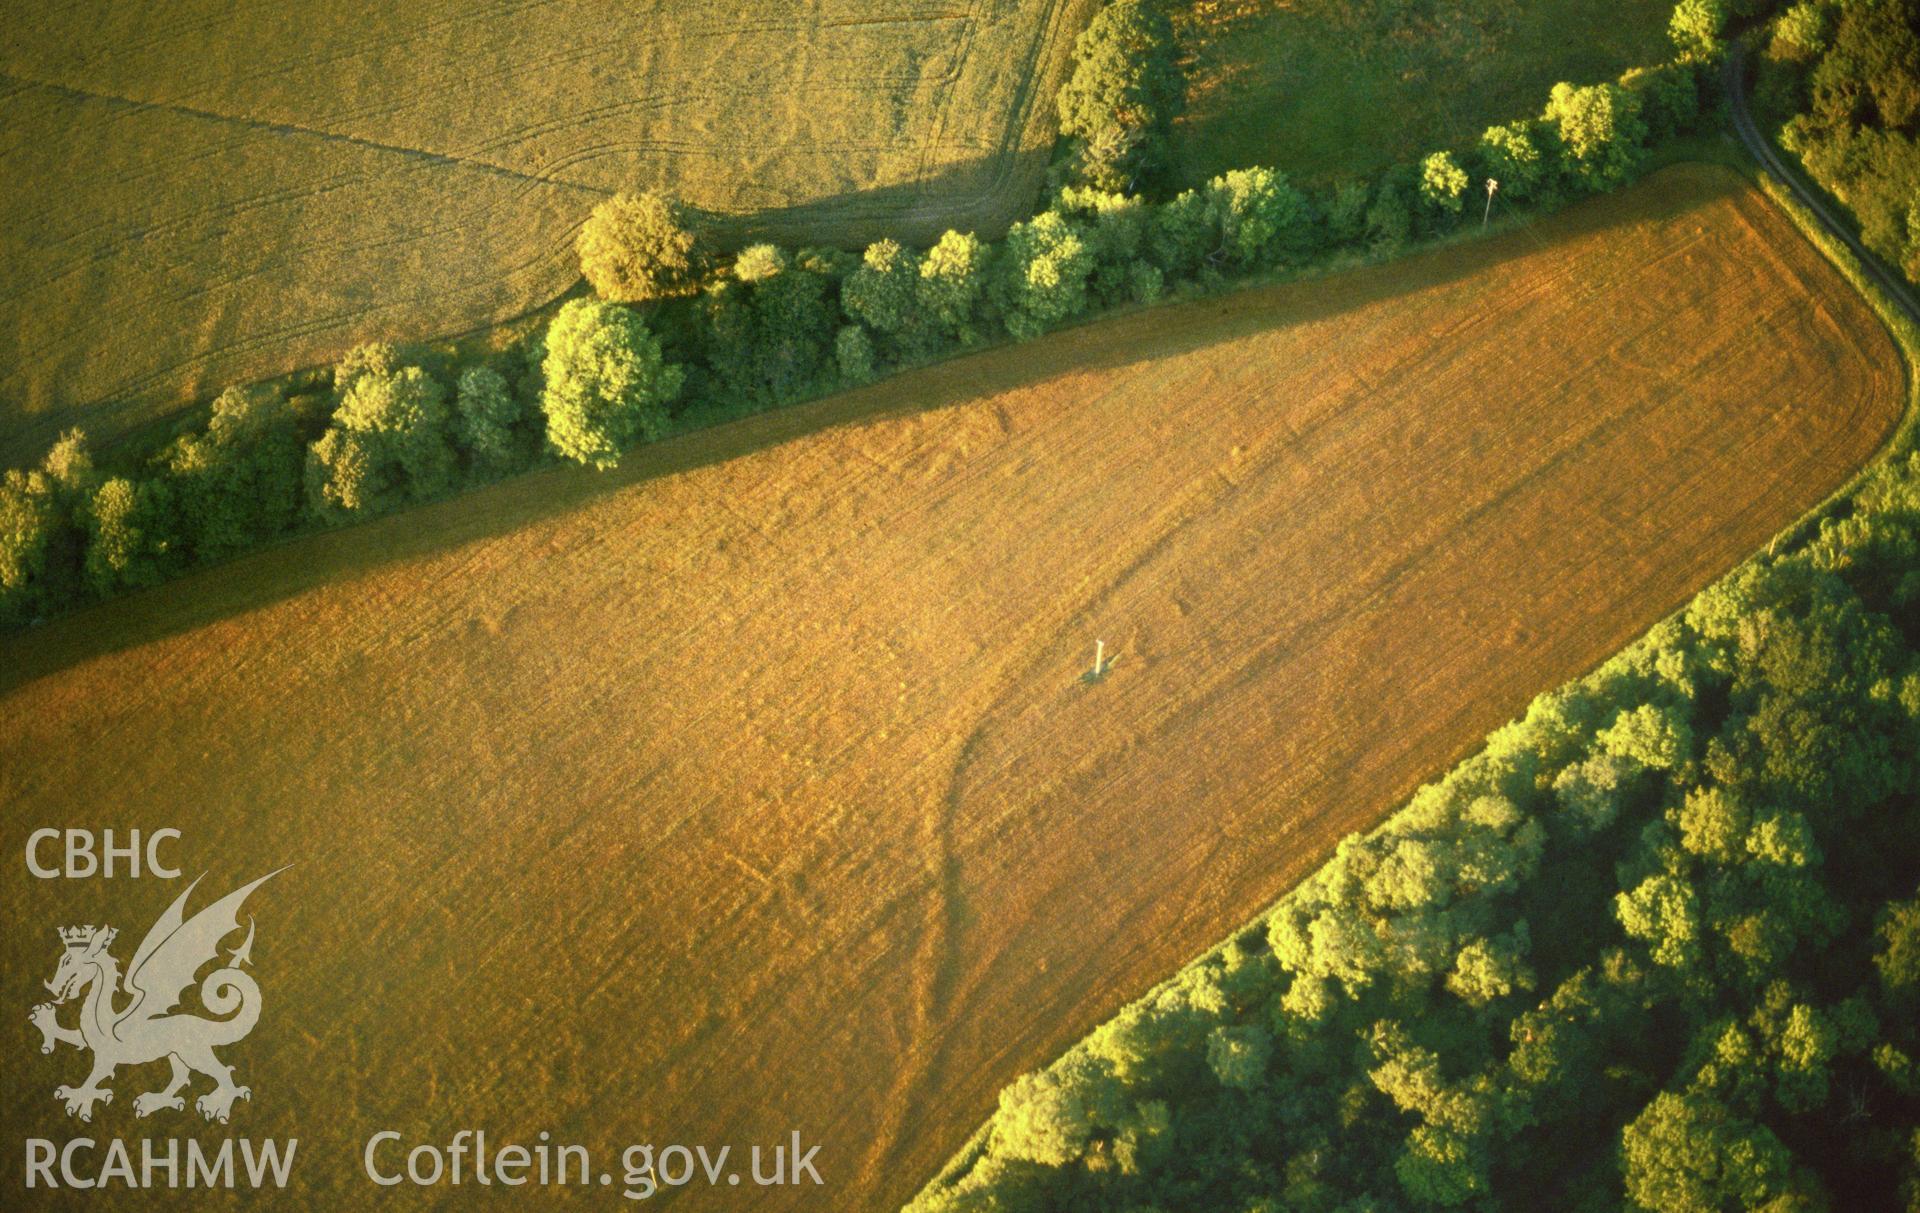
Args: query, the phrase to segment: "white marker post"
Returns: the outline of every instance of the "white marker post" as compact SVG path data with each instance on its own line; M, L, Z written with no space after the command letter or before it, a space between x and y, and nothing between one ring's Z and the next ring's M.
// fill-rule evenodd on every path
M1095 685L1103 681L1108 669L1108 665L1105 656L1105 649L1104 640L1096 640L1096 645L1094 661L1091 669L1081 675L1079 681L1087 685Z
M1483 231L1490 221L1491 204L1498 187L1497 179L1489 178L1486 183L1487 195L1485 212L1483 216Z

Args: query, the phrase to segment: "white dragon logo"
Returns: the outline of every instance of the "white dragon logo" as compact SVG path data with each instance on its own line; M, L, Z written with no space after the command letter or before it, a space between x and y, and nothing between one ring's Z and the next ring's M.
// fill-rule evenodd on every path
M81 926L58 931L64 950L53 979L45 983L55 1000L35 1007L29 1020L43 1035L42 1053L50 1053L62 1042L93 1052L92 1071L80 1087L59 1086L54 1093L69 1114L90 1122L95 1103L112 1103L113 1092L103 1086L119 1066L143 1065L166 1057L172 1066L166 1088L136 1096L133 1109L141 1118L163 1109L185 1110L180 1092L195 1071L214 1080L216 1088L196 1100L195 1106L207 1119L227 1122L235 1099L251 1099L250 1088L232 1083L233 1070L214 1055L213 1048L240 1041L259 1019L260 991L254 979L239 968L249 963L254 934L250 917L245 941L199 983L200 1002L213 1017L174 1013L199 969L220 959L220 942L239 929L238 912L246 897L278 871L243 886L186 919L184 905L201 878L196 878L151 927L135 952L124 981L126 1005L116 1008L122 982L118 962L107 950L118 933L111 927ZM77 1028L62 1027L56 1020L56 1005L85 992Z

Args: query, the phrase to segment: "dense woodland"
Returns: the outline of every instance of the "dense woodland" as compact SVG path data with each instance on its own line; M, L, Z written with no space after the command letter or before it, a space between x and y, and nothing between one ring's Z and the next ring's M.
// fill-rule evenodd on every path
M861 252L757 244L723 256L671 198L623 194L597 207L579 234L582 269L597 298L570 300L533 337L472 363L375 344L349 352L336 367L224 393L163 442L94 453L79 430L64 435L40 465L0 477L0 627L24 627L73 606L157 582L292 533L378 515L555 460L610 468L627 448L682 428L863 383L900 367L1004 339L1028 339L1102 309L1216 290L1253 276L1384 255L1479 222L1469 191L1498 176L1503 210L1536 211L1632 180L1654 144L1698 125L1711 84L1707 54L1684 47L1674 61L1631 72L1618 83L1555 86L1538 115L1489 129L1481 140L1318 194L1296 188L1281 172L1260 166L1223 174L1199 189L1165 192L1167 142L1184 90L1169 22L1150 0L1115 0L1079 36L1071 75L1058 96L1064 139L1045 208L995 241L953 230L924 250L881 239Z

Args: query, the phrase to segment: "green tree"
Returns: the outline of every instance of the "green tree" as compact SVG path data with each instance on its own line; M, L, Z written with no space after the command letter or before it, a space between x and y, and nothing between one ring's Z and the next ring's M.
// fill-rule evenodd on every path
M83 501L98 484L101 478L95 467L87 438L83 430L76 427L64 431L43 458L42 469L57 492Z
M1644 704L1630 710L1622 710L1609 727L1599 733L1597 739L1603 751L1617 757L1629 759L1649 769L1671 770L1691 759L1693 745L1692 732L1685 715L1671 708L1652 704Z
M751 285L771 280L787 270L791 262L785 251L777 245L763 242L746 247L737 254L732 270L732 275L737 281Z
M1502 126L1489 127L1481 136L1480 156L1487 175L1498 182L1498 189L1506 196L1518 201L1535 197L1543 182L1545 166L1530 122L1518 121Z
M1131 266L1127 273L1127 289L1132 299L1141 303L1150 304L1162 298L1166 291L1165 275L1159 266L1149 261L1142 261Z
M1650 139L1659 140L1696 129L1701 115L1701 78L1704 70L1700 65L1689 62L1676 62L1653 67L1631 69L1621 77L1620 84L1636 99Z
M1683 59L1708 60L1719 54L1728 17L1724 0L1679 0L1669 19L1668 34Z
M1137 297L1141 283L1135 272L1141 265L1153 209L1139 197L1103 192L1093 188L1068 188L1061 190L1055 208L1075 220L1085 233L1095 266L1090 282L1095 293L1107 305Z
M1078 1158L1086 1149L1097 1130L1117 1125L1124 1113L1110 1065L1090 1058L1074 1057L1059 1065L1023 1077L1001 1092L994 1128L996 1142L1007 1156L1060 1167Z
M857 323L841 327L835 341L835 361L842 379L851 384L863 384L875 378L875 354L873 342L866 329Z
M1495 1000L1532 987L1534 978L1524 959L1528 944L1526 925L1523 920L1513 932L1490 939L1480 938L1469 940L1459 951L1445 982L1446 988L1472 1006L1481 1007Z
M1639 114L1638 99L1614 83L1580 87L1564 83L1555 84L1543 116L1558 138L1563 169L1571 179L1590 190L1604 190L1627 181L1643 157L1646 128Z
M1579 833L1592 833L1610 826L1618 815L1634 778L1641 771L1637 763L1603 751L1561 769L1552 782L1555 798L1567 822Z
M1236 265L1249 268L1276 265L1305 246L1312 216L1305 196L1291 186L1283 174L1265 167L1231 171L1209 182L1205 192L1207 218L1227 258Z
M1647 878L1630 891L1617 894L1616 915L1628 935L1647 942L1654 963L1676 969L1686 968L1699 963L1701 916L1697 894L1692 884L1679 876L1659 874Z
M323 514L339 515L388 512L406 500L431 497L452 488L455 462L450 444L450 416L444 388L423 369L410 366L387 372L373 371L354 377L334 415L329 429L311 449L308 462L309 495Z
M1081 228L1051 209L1012 227L1005 240L997 283L1000 304L1009 331L1018 339L1028 340L1083 312L1087 305L1087 281L1095 265Z
M1243 1091L1256 1090L1264 1080L1273 1049L1272 1035L1258 1023L1238 1026L1223 1026L1215 1029L1208 1037L1206 1051L1208 1066L1223 1086Z
M701 260L697 239L681 206L656 192L620 193L594 207L575 241L583 274L603 301L637 303L691 291L699 273Z
M276 393L229 388L216 398L205 430L182 435L161 451L156 461L167 486L174 518L167 530L185 553L202 562L225 558L293 528L299 516L304 451L291 406ZM376 372L357 362L335 372L336 383L352 383L367 375L391 375L391 360L381 362L387 369Z
M861 263L845 280L841 288L841 302L848 315L877 333L892 337L899 337L919 322L918 298L919 268L913 256L892 239L884 239L867 246Z
M1405 1146L1394 1162L1394 1172L1403 1190L1416 1201L1442 1207L1458 1207L1487 1193L1489 1161L1472 1137L1442 1125L1420 1125L1410 1133Z
M1886 990L1904 996L1920 996L1920 896L1911 901L1890 903L1882 912L1877 923L1877 931L1882 947L1874 957L1874 963Z
M1324 213L1329 237L1334 244L1345 245L1358 241L1365 231L1365 220L1369 194L1368 186L1362 181L1350 179L1339 183L1326 201Z
M946 335L967 344L980 339L980 311L988 279L989 247L973 234L948 230L922 258L918 270L917 297L921 309L932 325Z
M1153 0L1115 0L1099 10L1075 42L1072 72L1058 95L1062 134L1076 140L1078 166L1085 182L1105 190L1130 190L1138 180L1165 170L1169 156L1172 122L1184 108L1186 84L1170 19Z
M1411 235L1412 217L1410 208L1404 197L1392 182L1382 182L1366 214L1366 230L1369 246L1377 253L1393 252L1403 246Z
M9 469L0 480L0 620L25 620L45 608L44 597L48 555L62 520L56 503L51 479L44 471Z
M1282 964L1313 976L1338 980L1352 996L1366 989L1389 967L1390 953L1373 923L1351 906L1341 905L1322 908L1307 922L1303 941L1276 936L1274 949Z
M1362 885L1368 907L1379 911L1396 912L1422 910L1442 904L1450 893L1452 872L1442 849L1424 839L1400 838L1388 847Z
M1799 0L1784 11L1774 24L1774 37L1769 49L1769 57L1797 61L1812 61L1823 55L1830 45L1831 33L1830 8L1821 0Z
M1804 1003L1797 1003L1791 1007L1774 1044L1777 1055L1776 1097L1783 1108L1797 1115L1812 1112L1827 1100L1830 1088L1830 1066L1837 1050L1837 1034L1831 1020L1818 1009Z
M1199 191L1187 190L1153 209L1147 237L1148 249L1156 262L1169 278L1184 279L1193 276L1217 247L1217 227L1210 218L1208 201Z
M1920 118L1920 0L1874 0L1843 5L1831 48L1815 69L1811 81L1815 111L1824 121L1839 126L1856 125L1886 131L1910 130Z
M746 398L771 402L787 400L823 386L834 369L830 361L839 320L828 297L833 275L830 261L805 249L794 257L772 244L761 244L744 249L735 260L731 279L709 290L706 310L709 363L727 391Z
M149 481L137 485L123 476L105 480L95 491L86 512L88 536L84 570L91 588L102 597L122 589L153 584L161 579L162 572L153 532L164 525L164 508L155 501L156 487Z
M476 469L486 473L496 473L513 465L518 458L516 427L523 417L523 407L499 372L485 365L477 365L462 373L456 388L456 427L460 446L466 451Z
M1681 845L1688 852L1718 864L1733 864L1745 854L1750 814L1735 792L1718 785L1689 791L1681 807L1669 811L1668 818L1679 828Z
M1404 1191L1418 1201L1452 1207L1488 1192L1489 1184L1486 1140L1499 1126L1497 1099L1487 1083L1476 1081L1455 1085L1446 1080L1438 1053L1416 1042L1402 1025L1392 1020L1375 1023L1366 1036L1366 1050L1375 1064L1367 1074L1373 1085L1402 1111L1417 1115L1422 1122L1411 1131L1393 1169Z
M667 406L678 394L686 378L683 367L665 362L660 342L631 309L598 301L574 300L564 305L547 330L543 366L545 385L540 404L547 421L547 442L562 456L603 470L617 466L623 450L638 440L653 440L665 435L669 418Z
M1714 1213L1726 1209L1756 1209L1790 1192L1793 1158L1770 1129L1735 1116L1709 1095L1660 1092L1626 1128L1621 1143L1627 1196L1637 1207L1662 1213Z
M1444 217L1458 217L1463 209L1468 177L1449 151L1440 151L1431 154L1422 161L1420 195L1429 212Z
M333 368L332 381L336 406L357 380L366 375L391 376L400 366L398 351L390 342L369 342L356 346L348 351Z

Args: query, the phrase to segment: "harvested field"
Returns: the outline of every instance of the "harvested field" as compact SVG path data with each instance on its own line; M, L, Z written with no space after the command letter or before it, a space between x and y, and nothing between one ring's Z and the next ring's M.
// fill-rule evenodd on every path
M265 1017L228 1056L255 1090L234 1131L301 1137L297 1204L364 1198L361 1144L383 1128L419 1143L481 1126L496 1140L584 1141L609 1163L627 1141L770 1145L799 1128L830 1188L685 1190L673 1208L882 1210L909 1197L989 1111L995 1092L1233 927L1544 689L1602 660L1848 477L1888 434L1905 398L1899 355L1869 310L1780 216L1728 171L1688 165L1524 231L1349 275L1151 310L650 447L613 475L546 473L368 526L291 545L55 623L0 647L0 795L13 854L37 823L183 828L182 865L225 887L292 860L253 905ZM136 933L175 891L150 881L66 885L15 878L4 886L4 1006L28 1009L57 958L49 923L110 921ZM24 1053L5 1071L3 1099L22 1133L70 1135L50 1089L78 1065ZM383 1204L464 1207L473 1189L406 1189ZM1114 658L1103 682L1081 682L1097 638ZM95 1131L135 1133L118 1101ZM7 1152L0 1185L18 1192L20 1154Z
M1410 163L1435 150L1468 146L1490 125L1540 114L1553 83L1611 81L1632 66L1661 62L1673 52L1665 30L1674 5L1667 0L1406 0L1191 0L1174 8L1178 34L1191 59L1192 104L1179 129L1183 178L1196 186L1218 172L1251 164L1273 165L1302 181L1321 183L1347 174L1367 177L1395 163Z
M972 0L941 6L882 0L733 5L593 0L448 0L388 5L163 0L147 5L36 0L9 13L0 80L0 462L34 459L60 426L82 421L104 436L225 385L324 361L360 339L418 339L507 319L554 297L577 280L570 237L593 203L617 188L660 187L722 218L723 231L829 244L1005 224L1029 210L1052 138L1052 94L1089 0Z

